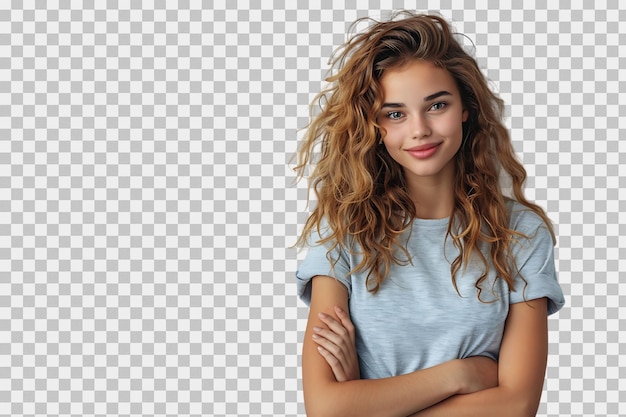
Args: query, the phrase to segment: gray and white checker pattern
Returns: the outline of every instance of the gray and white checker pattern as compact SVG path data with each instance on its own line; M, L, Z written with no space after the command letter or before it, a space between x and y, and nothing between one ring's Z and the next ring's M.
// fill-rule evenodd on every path
M568 305L550 320L550 357L539 416L626 416L626 276L626 142L619 139L626 136L626 10L619 10L618 0L542 2L460 0L424 1L231 1L5 0L0 3L0 279L0 416L149 416L303 416L299 356L307 310L295 297L294 271L303 254L290 248L306 215L306 183L295 184L289 163L314 94L320 89L331 51L345 40L346 27L359 16L386 16L390 10L404 8L438 11L475 42L479 62L508 106L514 144L529 173L528 195L548 210L559 235L557 262Z

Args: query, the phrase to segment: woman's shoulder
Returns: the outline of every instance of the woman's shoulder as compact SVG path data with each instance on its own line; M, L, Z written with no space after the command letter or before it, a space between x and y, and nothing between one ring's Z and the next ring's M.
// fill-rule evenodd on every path
M506 199L506 206L509 216L509 227L514 230L524 233L533 232L542 227L548 228L543 218L528 207L513 199Z
M315 247L319 246L337 250L351 248L355 245L354 239L347 235L341 236L334 232L336 230L330 223L327 217L323 217L316 223L314 223L305 236L303 242L305 247Z

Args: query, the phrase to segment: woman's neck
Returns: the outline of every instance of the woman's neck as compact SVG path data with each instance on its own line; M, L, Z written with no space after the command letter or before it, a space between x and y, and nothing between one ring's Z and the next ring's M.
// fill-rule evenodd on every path
M415 205L417 218L428 219L438 219L445 218L450 216L454 205L454 193L451 181L431 181L427 178L423 178L418 181L413 181L408 184L408 190Z

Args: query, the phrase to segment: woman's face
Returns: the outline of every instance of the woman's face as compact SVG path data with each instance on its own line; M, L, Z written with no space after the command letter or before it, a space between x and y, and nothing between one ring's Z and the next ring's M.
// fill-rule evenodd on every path
M462 124L467 119L468 113L463 108L462 101L455 80L447 70L438 67L428 61L415 60L403 66L385 71L380 81L383 91L384 103L377 120L384 132L383 142L390 156L403 167L405 178L410 189L410 184L452 182L454 174L454 158L461 145L463 133Z

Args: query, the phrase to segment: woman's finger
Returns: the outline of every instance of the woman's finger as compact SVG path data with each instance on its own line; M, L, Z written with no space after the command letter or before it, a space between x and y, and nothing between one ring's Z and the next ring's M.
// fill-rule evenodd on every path
M325 347L318 346L318 350L324 358L331 368L335 377L338 382L346 381L347 379L344 371L339 360L329 351L324 348Z
M319 317L328 327L331 331L338 335L342 337L348 333L346 329L342 324L342 323L336 320L331 316L327 314L323 313L319 313Z
M343 348L341 346L347 343L342 337L331 330L323 328L317 327L313 327L314 335L315 340L317 335L320 338L327 340L335 346L340 350Z
M313 341L317 344L333 354L338 361L342 362L344 356L343 349L339 346L330 340L319 334L313 334Z
M350 335L352 337L354 336L355 330L354 326L351 320L349 314L346 313L343 309L338 306L335 306L335 311L343 326L347 331Z

